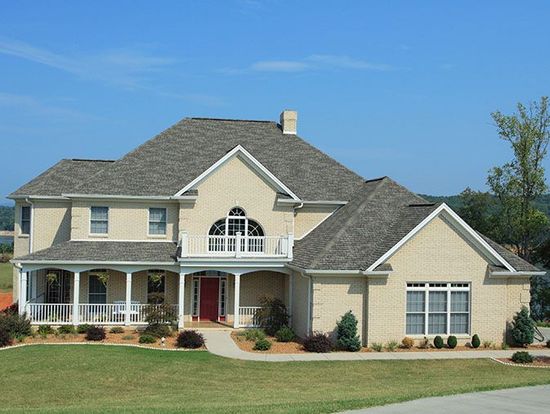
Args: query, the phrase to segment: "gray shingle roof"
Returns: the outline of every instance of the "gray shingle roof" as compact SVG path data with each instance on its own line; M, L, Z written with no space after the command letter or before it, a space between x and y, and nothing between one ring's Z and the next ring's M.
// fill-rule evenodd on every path
M112 165L113 161L105 160L91 160L69 159L63 159L56 164L8 196L11 197L36 196L61 196L62 193L69 193L75 191L78 186L95 175L107 165Z
M296 194L304 200L349 200L351 194L361 187L364 180L360 176L348 169L297 136L283 134L279 126L273 122L200 119L190 118L181 121L145 143L96 175L94 179L82 183L75 193L145 196L170 196L175 194L236 146L241 145Z
M498 253L517 271L541 271L537 267L531 264L515 254L504 247L478 232L479 235ZM508 270L504 268L500 270L502 271Z
M74 261L78 262L93 261L120 262L158 262L167 263L176 261L177 244L172 242L135 242L101 241L68 241L54 245L49 248L35 252L25 256L15 258L14 260L29 261Z

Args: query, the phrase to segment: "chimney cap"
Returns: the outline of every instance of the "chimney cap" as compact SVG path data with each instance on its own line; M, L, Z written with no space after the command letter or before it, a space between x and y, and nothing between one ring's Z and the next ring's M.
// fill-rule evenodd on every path
M281 112L280 117L280 124L282 128L283 134L297 134L297 118L298 116L297 111L285 109Z

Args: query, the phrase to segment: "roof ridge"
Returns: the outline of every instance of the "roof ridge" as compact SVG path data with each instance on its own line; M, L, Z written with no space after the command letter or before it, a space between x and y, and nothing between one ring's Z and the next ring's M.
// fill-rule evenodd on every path
M108 163L116 162L116 160L98 159L92 159L76 158L72 158L70 159L64 159L64 160L80 162L110 162Z
M242 122L263 123L267 123L276 124L276 121L264 120L242 119L228 118L224 118L202 117L187 117L183 119L186 120L186 119L195 120L202 120L215 121L236 122Z

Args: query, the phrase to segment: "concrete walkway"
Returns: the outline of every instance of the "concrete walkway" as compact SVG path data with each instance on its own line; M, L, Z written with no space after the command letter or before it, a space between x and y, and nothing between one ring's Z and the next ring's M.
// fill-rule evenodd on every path
M411 360L456 359L493 358L502 358L509 357L516 351L508 350L451 351L403 352L355 352L335 352L324 354L311 353L293 354L280 354L258 353L247 352L242 350L238 347L230 336L230 331L207 330L201 331L205 339L208 351L217 355L229 358L254 361L284 362L295 361L342 361L365 360ZM550 357L550 349L535 350L528 351L533 355Z
M531 414L548 412L550 405L550 385L519 388L442 397L428 398L373 408L349 411L340 414L408 414L417 412L425 414L438 414L442 413L449 414L475 413L494 414L508 413L523 414Z

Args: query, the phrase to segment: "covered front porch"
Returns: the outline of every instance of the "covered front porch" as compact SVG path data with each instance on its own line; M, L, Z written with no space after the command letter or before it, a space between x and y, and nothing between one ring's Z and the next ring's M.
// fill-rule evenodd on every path
M177 265L113 265L105 264L99 265L41 264L23 264L19 271L20 283L19 312L27 315L33 325L78 325L82 324L138 326L148 324L147 316L153 312L162 317L164 321L177 323L180 329L199 326L254 327L258 325L255 315L259 308L259 298L264 295L281 299L290 310L291 283L289 275L278 269L233 269L209 268L202 270L181 267Z

